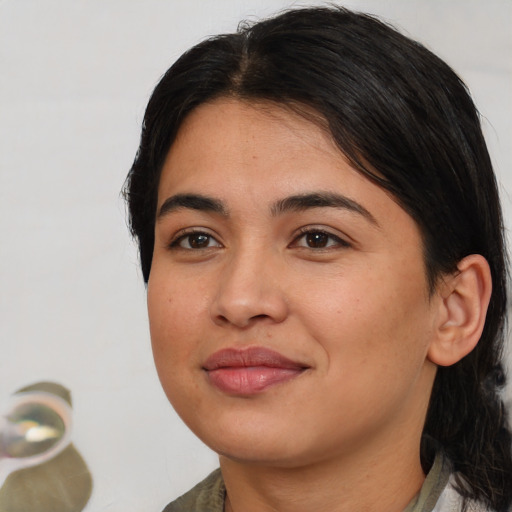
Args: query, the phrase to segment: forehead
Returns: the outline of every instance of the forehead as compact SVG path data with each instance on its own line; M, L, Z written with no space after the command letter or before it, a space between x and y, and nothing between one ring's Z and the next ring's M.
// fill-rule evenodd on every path
M354 175L360 174L352 168L344 154L340 151L327 128L327 122L317 113L305 106L299 105L290 106L268 101L248 101L221 97L196 108L185 118L168 153L163 167L162 182L177 184L182 180L201 178L200 184L204 186L222 176L239 182L266 179L269 184L276 179L278 174L282 176L286 175L293 181L309 179L319 175L322 167L346 169ZM257 174L248 171L257 169ZM361 180L367 180L362 176L357 177Z
M270 102L250 103L233 99L221 98L197 107L184 121L164 163L158 193L157 212L165 202L177 195L202 195L219 202L226 211L249 215L276 213L276 207L288 198L306 195L338 195L358 206L345 210L367 212L366 219L375 219L374 225L386 227L392 232L397 223L404 222L412 236L420 240L416 223L396 202L391 195L354 168L336 145L329 133L319 125L294 111ZM391 240L397 235L393 231Z
M220 154L228 147L232 148L235 143L240 144L244 141L249 143L257 136L266 143L269 151L273 148L278 136L280 144L284 143L288 146L294 146L300 141L319 146L329 150L337 158L346 159L329 132L327 120L319 113L307 106L297 103L286 104L264 100L249 100L227 97L220 97L202 104L197 107L185 117L177 133L173 146L177 143L182 143L184 139L190 139L200 137L203 133L209 136L203 142L208 144L208 151L216 144Z

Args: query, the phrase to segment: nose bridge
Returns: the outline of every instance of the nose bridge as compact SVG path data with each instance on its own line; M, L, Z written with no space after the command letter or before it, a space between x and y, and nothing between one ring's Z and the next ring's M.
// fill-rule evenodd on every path
M282 275L279 271L280 266L277 255L270 249L264 250L251 244L233 251L227 258L220 274L217 292L212 304L212 316L215 322L228 323L241 327L245 327L258 319L270 319L275 322L283 321L287 313L287 304L282 285Z

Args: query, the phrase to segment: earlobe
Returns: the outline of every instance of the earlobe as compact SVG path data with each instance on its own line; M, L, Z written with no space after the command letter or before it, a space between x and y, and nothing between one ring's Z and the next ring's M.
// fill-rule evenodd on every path
M435 327L435 333L428 352L428 359L439 366L451 366L471 352L478 342L484 327L486 315L492 291L492 280L489 265L483 256L474 254L466 257L459 262L457 271L452 275L447 276L439 287L438 294L440 294L438 323Z

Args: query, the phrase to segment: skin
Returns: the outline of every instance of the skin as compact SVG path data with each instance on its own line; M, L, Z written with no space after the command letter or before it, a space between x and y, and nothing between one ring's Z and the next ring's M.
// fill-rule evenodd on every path
M169 400L192 431L219 454L229 499L225 509L248 512L269 510L402 511L424 481L419 456L420 437L437 366L428 357L441 317L446 316L443 296L437 291L429 297L423 257L422 239L416 224L390 195L352 169L326 133L316 125L282 107L268 103L251 104L233 99L218 99L195 109L185 120L165 161L159 186L154 254L148 287L148 306L153 350L159 376ZM225 393L212 384L204 369L205 360L221 348L266 347L308 367L297 376L247 396ZM335 193L350 200L344 205L278 209L284 198L315 193ZM171 198L188 193L210 198L224 209L216 212L202 204L178 204Z

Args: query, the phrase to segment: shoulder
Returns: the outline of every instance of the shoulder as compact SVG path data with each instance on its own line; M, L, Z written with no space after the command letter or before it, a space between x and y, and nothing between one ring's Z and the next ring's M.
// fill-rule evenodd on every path
M165 507L164 512L223 512L224 508L225 488L220 469L218 469L213 472L205 479L189 491Z
M493 512L480 502L473 500L467 500L466 509L463 509L463 498L456 489L454 475L452 474L447 485L441 494L432 512L460 512L463 510L466 512Z
M493 512L483 504L474 500L470 499L465 500L457 490L459 482L464 487L464 482L461 476L453 471L453 466L449 459L442 451L438 451L431 468L426 478L420 491L403 512Z

